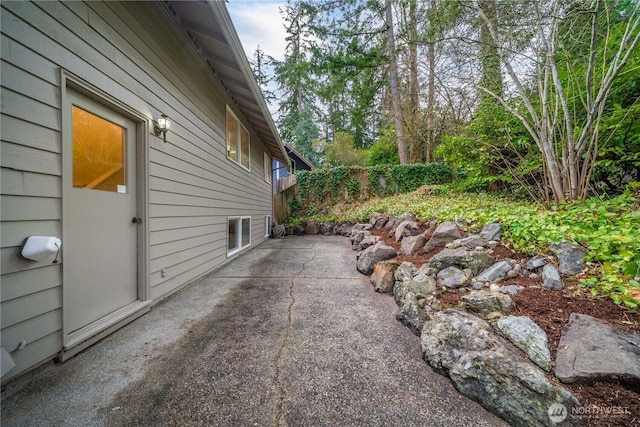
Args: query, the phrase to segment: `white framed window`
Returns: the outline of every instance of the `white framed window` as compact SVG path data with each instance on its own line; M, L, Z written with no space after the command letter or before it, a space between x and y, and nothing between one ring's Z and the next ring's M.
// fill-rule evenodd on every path
M245 217L239 216L237 217L228 217L228 232L227 255L230 256L251 245L251 217L247 216Z
M270 184L272 183L272 161L270 156L269 156L265 151L263 160L264 174L264 181Z
M228 158L237 163L246 169L250 171L250 138L249 133L239 120L235 114L227 106L226 115L226 132L227 154Z
M265 215L264 230L264 236L265 238L269 238L271 235L271 221L272 223L271 215L267 215L266 217Z

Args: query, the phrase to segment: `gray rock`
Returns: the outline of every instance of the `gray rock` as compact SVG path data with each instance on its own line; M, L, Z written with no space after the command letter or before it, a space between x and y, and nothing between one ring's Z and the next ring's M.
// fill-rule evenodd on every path
M507 272L506 277L507 278L516 278L518 276L518 272L514 269Z
M409 255L413 254L417 252L425 246L426 240L423 234L413 236L407 236L402 239L401 244L400 253L403 255Z
M434 268L430 267L426 263L421 265L418 269L416 273L421 273L428 276L435 276L438 272L439 271Z
M520 286L516 285L508 285L506 286L502 286L497 288L496 291L502 293L510 295L516 295L521 292L524 288Z
M608 381L619 381L636 388L640 386L640 335L628 333L613 328L588 315L572 313L568 322L563 331L558 347L555 372L557 378L566 383L603 380Z
M557 270L554 266L550 264L546 264L542 270L541 276L545 287L550 289L559 291L563 289L562 281L560 276Z
M497 241L501 239L501 235L502 227L500 223L489 223L484 226L479 235L488 241Z
M456 240L454 243L458 243L468 249L475 249L479 247L489 247L489 242L485 239L477 235L469 235L468 237Z
M405 237L410 236L417 236L420 232L419 224L415 221L402 221L396 228L394 236L396 241L399 241Z
M430 295L435 291L436 283L432 278L423 274L418 274L411 278L406 278L401 281L396 280L393 290L394 296L397 304L400 304L401 301L408 292L411 292L415 294Z
M406 221L417 221L417 219L414 215L406 213L404 213L398 216L390 215L387 223L384 228L392 228L394 232L397 227L401 222Z
M428 295L434 292L436 287L436 283L434 279L429 276L425 275L421 273L417 273L412 279L409 285L411 290L417 294Z
M435 370L451 379L460 393L477 401L488 410L494 412L514 426L544 426L551 425L548 413L549 408L556 403L562 403L570 412L572 407L577 407L581 404L570 392L549 382L542 370L527 360L521 358L510 344L496 334L487 322L472 315L456 309L448 309L434 314L424 322L421 337L423 359Z
M461 301L461 307L466 310L484 316L492 312L500 312L507 315L511 310L513 306L513 302L509 296L501 293L495 293L484 290L478 290L462 296Z
M320 233L323 235L328 236L334 234L335 224L331 222L323 222L320 226Z
M550 245L551 252L555 254L559 262L559 267L558 269L560 273L565 276L571 276L579 274L583 272L586 266L583 260L584 252L582 249L569 243L562 243L555 245Z
M362 231L370 230L372 228L370 224L365 224L359 223L352 226L350 236L349 236L353 243L354 236L355 237L358 233Z
M546 371L550 371L551 367L551 358L548 346L547 335L537 324L527 317L506 316L500 318L496 325L497 329L518 348L525 352L531 361Z
M410 279L406 278L401 281L396 281L393 290L395 300L399 308L395 318L400 321L419 337L423 322L428 316L426 312L418 303L418 295L426 296L432 294L435 290L435 281L430 277L423 274L418 274Z
M431 258L428 262L428 266L441 270L448 267L453 266L463 270L468 268L475 274L489 267L494 263L494 259L485 251L469 251L463 248L459 248L457 249L445 249Z
M386 225L389 220L389 216L381 213L375 212L373 214L372 212L370 219L370 223L373 227L375 229L382 229Z
M294 225L292 229L290 234L292 234L298 236L302 236L305 232L305 227L301 225Z
M383 261L376 264L373 272L370 278L370 281L373 286L375 291L381 293L392 294L395 283L395 273L399 266L398 262L390 261Z
M372 274L375 266L378 262L394 258L397 254L394 248L387 246L382 242L380 242L366 249L359 253L356 265L358 271L366 275Z
M350 237L354 225L349 223L344 223L335 227L334 232L338 235L344 236L346 237Z
M352 243L352 249L355 250L361 250L360 244L366 237L371 236L371 232L367 230L361 230L356 233L351 239Z
M439 225L434 232L431 238L427 243L424 250L427 253L432 251L438 247L444 247L448 243L461 238L460 232L458 227L454 222L447 221Z
M475 282L472 284L472 288L475 290L480 290L484 288L485 284L481 282Z
M400 264L400 266L395 270L394 277L396 281L402 281L406 279L412 279L416 273L418 269L415 265L409 262L405 261Z
M398 217L392 214L390 214L387 223L385 224L385 228L395 228L395 227L397 223Z
M507 261L499 261L488 268L481 273L477 276L476 280L483 282L490 282L500 277L504 277L512 268L511 264Z
M464 286L468 283L471 276L470 270L463 271L455 267L451 266L444 269L437 273L437 284L443 286L450 288L456 288Z
M528 261L526 266L527 270L533 272L547 264L548 264L548 260L544 257L540 256L535 256Z
M405 295L405 297L398 304L399 308L395 315L396 319L411 330L416 336L420 336L422 327L425 321L428 316L425 310L420 308L417 297L414 293L410 292Z
M321 225L319 221L312 220L307 223L305 227L305 233L310 235L314 235L319 234L320 230L320 225Z
M538 280L540 276L536 273L530 273L528 277L532 280Z
M357 247L358 252L359 251L365 249L376 244L380 241L380 237L379 236L367 235L362 240Z

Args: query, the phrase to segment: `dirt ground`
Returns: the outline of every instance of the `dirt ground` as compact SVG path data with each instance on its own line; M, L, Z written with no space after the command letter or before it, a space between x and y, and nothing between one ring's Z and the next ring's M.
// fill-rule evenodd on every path
M590 315L618 329L637 334L640 330L640 312L615 304L609 299L592 297L587 291L578 287L578 279L564 280L564 291L553 291L543 287L541 279L534 280L521 275L515 278L503 281L500 285L520 285L525 289L512 298L516 306L513 315L529 317L541 327L547 334L551 356L554 361L563 327L567 324L571 313L578 313ZM613 416L593 415L580 417L584 426L623 426L640 425L640 390L628 388L619 383L607 382L596 382L580 384L561 384L553 375L553 371L547 375L551 381L564 387L572 392L586 408L593 408L594 412L601 408L627 408L625 414ZM446 291L437 289L438 297L444 307L457 307L464 291ZM439 248L430 253L395 257L396 262L408 261L419 267L443 249ZM505 246L499 245L494 250L493 256L498 259L510 258L525 263L529 256L519 253L515 253ZM372 234L380 236L386 244L393 247L399 252L400 244L388 236L389 229L371 230ZM421 232L427 230L426 224L422 224Z

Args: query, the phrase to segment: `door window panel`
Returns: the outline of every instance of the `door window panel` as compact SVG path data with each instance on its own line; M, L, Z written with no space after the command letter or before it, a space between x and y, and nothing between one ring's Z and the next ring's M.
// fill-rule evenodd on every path
M125 156L126 143L125 136L125 129L120 126L95 115L76 106L72 106L73 187L77 188L126 193Z

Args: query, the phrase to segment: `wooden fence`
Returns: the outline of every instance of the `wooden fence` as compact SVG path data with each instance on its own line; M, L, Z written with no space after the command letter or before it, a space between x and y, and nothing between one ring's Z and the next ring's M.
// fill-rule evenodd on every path
M296 184L296 175L291 174L284 177L278 178L276 181L276 194L280 193L293 186Z
M293 185L280 192L273 196L274 216L278 223L283 223L286 218L291 214L291 210L290 203L294 198L296 198L299 191L299 185L295 183Z

